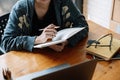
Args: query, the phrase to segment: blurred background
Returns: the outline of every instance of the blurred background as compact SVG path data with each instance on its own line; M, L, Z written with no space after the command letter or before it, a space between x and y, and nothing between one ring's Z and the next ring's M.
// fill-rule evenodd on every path
M18 0L0 0L0 16L5 15L3 14L9 13L12 7L16 2Z
M17 1L19 0L0 0L0 16L5 15L3 14L9 13L12 7L16 2ZM76 4L81 11L82 13L83 11L83 6L82 8L83 0L73 0L74 4L75 2Z

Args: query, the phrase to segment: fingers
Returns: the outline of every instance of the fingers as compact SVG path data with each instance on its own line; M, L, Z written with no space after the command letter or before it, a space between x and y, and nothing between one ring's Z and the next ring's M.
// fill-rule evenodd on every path
M53 39L56 35L57 31L56 30L48 29L44 31L45 38L48 40L48 39L51 40L52 40L52 37Z
M50 24L49 26L44 29L44 33L45 33L47 38L50 39L54 38L55 37L57 32L56 29L57 26L53 25L55 24Z
M60 27L53 24L50 24L50 26L49 24L47 28L50 29L56 29Z
M49 26L45 28L44 32L51 32L52 34L56 34L57 30L56 32L56 26L53 24L49 24L51 25L47 25Z
M46 32L46 34L53 34L53 35L57 33L58 32L54 29L47 29L43 32Z
M64 48L68 43L67 39L65 42L58 44L49 46L49 48L53 49L54 51L59 52L63 51Z
M54 31L45 31L46 37L49 38L54 38L56 36L56 32Z
M62 45L53 45L48 47L50 48L57 52L61 52L64 48L65 47L61 44Z
M44 43L48 41L49 39L49 41L53 39L56 35L57 33L56 28L60 28L59 27L53 24L48 25L46 28L42 29L39 30L43 30L42 34L36 37L34 44Z
M51 24L47 26L44 31L49 32L51 32L56 33L56 31L57 33L56 28L60 28L59 27L53 24Z
M6 69L2 69L2 71L4 79L9 80L11 79L11 73L9 69L8 68Z

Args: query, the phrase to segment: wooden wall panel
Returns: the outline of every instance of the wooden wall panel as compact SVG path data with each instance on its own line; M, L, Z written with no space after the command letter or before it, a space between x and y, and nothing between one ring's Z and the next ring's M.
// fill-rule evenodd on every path
M120 24L120 0L115 0L113 12L113 20L119 22Z
M120 7L120 0L113 0L113 7L111 9L111 14L112 12L111 16L110 27L111 30L115 32L120 34L120 9L119 11Z

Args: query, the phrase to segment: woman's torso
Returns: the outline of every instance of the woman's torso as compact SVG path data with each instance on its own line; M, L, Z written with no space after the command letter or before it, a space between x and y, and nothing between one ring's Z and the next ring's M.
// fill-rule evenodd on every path
M53 24L57 25L57 21L55 11L54 5L52 0L51 0L50 4L48 8L49 9L44 10L41 8L38 9L38 13L34 7L34 10L32 24L33 24L32 27L32 35L40 35L41 33L39 30L39 29L44 28L50 24L52 23ZM39 15L39 13L40 13L40 14Z

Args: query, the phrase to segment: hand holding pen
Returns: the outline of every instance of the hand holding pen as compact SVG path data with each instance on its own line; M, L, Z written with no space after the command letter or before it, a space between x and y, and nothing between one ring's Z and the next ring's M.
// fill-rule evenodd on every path
M43 31L45 28L41 29L39 29L39 31ZM53 27L56 29L60 27L58 26Z
M41 35L37 36L35 40L35 44L45 43L46 42L49 40L50 40L55 37L57 32L56 29L57 28L58 28L60 27L53 24L51 24L49 25L43 29L39 29L41 30L39 31L43 30L42 31Z
M11 71L7 68L8 69L3 69L2 72L4 80L12 80Z

